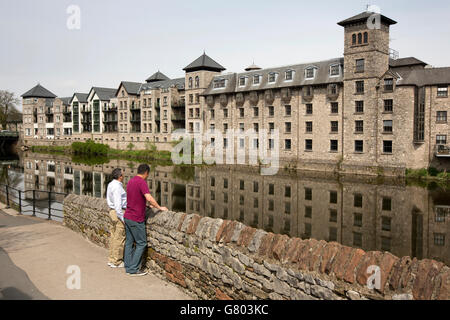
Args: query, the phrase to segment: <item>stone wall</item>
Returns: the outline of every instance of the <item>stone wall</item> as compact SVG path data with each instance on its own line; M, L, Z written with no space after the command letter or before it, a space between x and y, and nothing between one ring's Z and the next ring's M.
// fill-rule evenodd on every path
M151 215L147 223L148 244L147 265L153 272L166 278L195 297L202 299L281 299L304 300L329 299L340 300L347 299L358 300L373 299L377 300L406 299L450 299L450 269L442 263L431 260L419 260L408 257L398 258L389 253L377 252L365 252L359 249L346 247L334 242L307 240L269 233L246 226L238 222L199 216L194 214L188 215L184 213L163 212ZM108 247L108 231L110 223L106 201L82 196L70 195L64 201L64 226L84 235L91 241L103 247ZM367 285L370 275L367 271L370 266L378 266L380 271L380 286L376 289L369 289Z

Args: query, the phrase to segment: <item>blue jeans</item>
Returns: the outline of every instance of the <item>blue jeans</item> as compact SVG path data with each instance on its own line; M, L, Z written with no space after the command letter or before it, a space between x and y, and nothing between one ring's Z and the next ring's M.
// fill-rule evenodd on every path
M141 259L145 249L147 248L147 242L146 227L145 222L139 223L125 218L125 224L126 238L124 252L124 260L125 268L127 273L134 274L138 272L140 268L141 264ZM133 247L133 243L137 243L134 249Z

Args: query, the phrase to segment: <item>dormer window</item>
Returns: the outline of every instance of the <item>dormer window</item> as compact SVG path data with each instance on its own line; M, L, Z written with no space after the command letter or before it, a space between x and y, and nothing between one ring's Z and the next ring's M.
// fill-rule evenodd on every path
M291 81L293 80L294 72L293 70L287 70L285 73L285 81Z
M254 75L253 78L253 85L257 85L260 84L260 75Z
M240 77L239 80L239 86L241 87L246 85L246 82L247 78L245 77Z
M273 83L276 82L277 74L275 73L269 73L268 77L268 81L269 83Z
M334 65L331 65L330 68L330 75L331 77L340 76L340 65L338 64Z
M313 79L315 78L315 74L316 68L312 67L308 67L310 68L305 69L305 78L308 79Z
M225 88L226 86L226 80L224 79L216 79L218 80L214 80L214 89L221 88Z

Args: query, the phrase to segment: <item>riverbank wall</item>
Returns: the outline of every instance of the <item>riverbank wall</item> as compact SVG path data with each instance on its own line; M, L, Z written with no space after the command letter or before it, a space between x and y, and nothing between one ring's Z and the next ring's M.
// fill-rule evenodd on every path
M151 215L147 222L148 248L145 259L150 270L174 283L194 297L201 299L220 299L333 300L446 300L450 299L450 269L442 263L432 260L419 260L408 257L398 258L387 252L368 252L331 242L290 238L286 235L274 234L249 227L239 222L204 217L194 214L159 212ZM108 247L110 222L106 201L85 196L69 195L64 202L64 225L98 245Z

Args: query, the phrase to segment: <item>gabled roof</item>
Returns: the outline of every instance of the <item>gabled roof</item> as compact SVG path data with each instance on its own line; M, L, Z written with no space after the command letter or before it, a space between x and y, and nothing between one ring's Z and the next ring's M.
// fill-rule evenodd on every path
M205 70L212 71L220 72L226 70L226 69L211 58L204 53L200 57L195 60L183 69L184 71L189 72L201 70Z
M159 81L170 80L170 78L169 78L159 71L158 71L155 73L147 79L146 80L147 83L155 82Z
M375 14L377 14L378 13L366 11L357 15L342 21L337 24L344 27L350 24L363 23L365 22L371 17ZM385 16L380 14L381 20L383 22L389 25L397 24L397 22Z
M390 59L389 64L392 68L421 65L424 66L425 66L428 64L414 57L408 57L406 58L402 58L394 60L395 59Z
M121 87L122 86L123 86L127 93L131 95L138 95L142 84L143 83L135 82L122 81L119 87L116 91L115 96L119 96L119 91Z
M22 95L22 98L56 98L57 96L39 84L37 84L37 85Z
M64 105L69 105L72 98L70 97L61 97L63 98L59 98L63 104Z
M185 86L185 79L184 77L182 78L172 79L164 81L153 82L144 84L143 83L139 91L155 89L160 89L158 88L164 89L168 88L175 87L179 90L184 90Z
M71 99L70 101L70 105L71 104L74 98L77 97L78 101L78 102L83 103L87 103L88 95L89 94L81 93L74 93L74 94Z
M117 89L113 88L93 87L92 87L88 96L88 98L93 90L97 95L101 101L110 101L110 99L115 97Z

